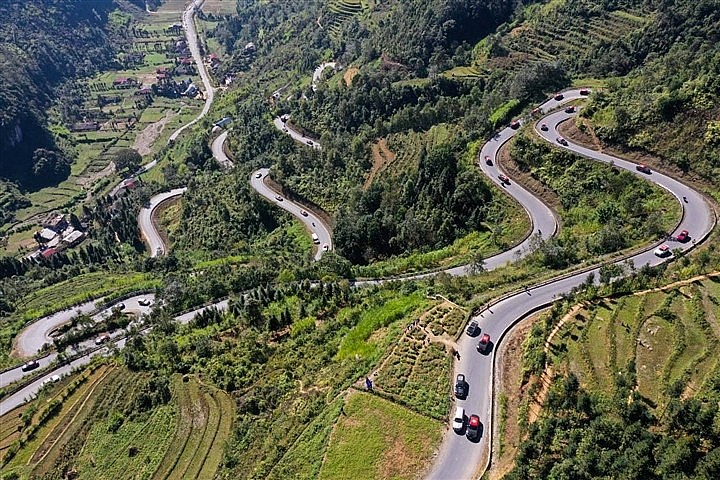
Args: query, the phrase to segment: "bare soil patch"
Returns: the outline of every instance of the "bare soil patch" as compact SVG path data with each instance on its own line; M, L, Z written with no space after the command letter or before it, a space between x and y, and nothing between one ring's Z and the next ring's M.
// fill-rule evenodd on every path
M493 437L494 444L493 448L494 456L488 475L489 479L500 479L512 469L519 444L521 440L518 422L519 408L528 390L529 384L521 384L522 356L522 344L539 315L534 315L522 321L511 332L501 345L499 354L502 361L498 363L498 369L495 381L498 386L496 393L503 393L507 398L507 406L504 433L500 433L499 398L494 402L498 405L495 415L495 431ZM503 437L503 448L502 455L498 455L501 434Z
M354 78L359 72L359 69L356 67L349 67L345 72L343 75L343 79L346 85L349 86L351 85Z
M363 186L363 189L367 189L371 184L376 174L380 171L388 166L396 158L396 154L394 152L390 151L387 145L387 139L383 138L376 143L372 145L373 164L368 176Z
M156 122L150 124L146 127L137 135L132 148L136 150L140 155L145 156L151 154L153 145L164 129L166 124L178 114L168 110L163 118Z

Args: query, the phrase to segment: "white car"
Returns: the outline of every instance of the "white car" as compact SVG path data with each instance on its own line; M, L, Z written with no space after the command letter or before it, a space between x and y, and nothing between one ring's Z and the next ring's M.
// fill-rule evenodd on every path
M306 217L308 216L308 212L306 210L302 210L300 211L301 215Z
M329 246L326 242L324 245L323 243L322 250L327 252L328 250L329 252Z
M282 202L283 201L283 197L279 195L275 196L275 198L278 202Z
M460 432L463 428L465 423L465 415L463 407L458 406L456 409L452 424L453 428L456 432Z
M664 244L655 249L653 253L657 256L662 258L665 257L672 255L672 253L668 245Z
M258 172L257 174L256 172L255 178L262 178L262 173Z

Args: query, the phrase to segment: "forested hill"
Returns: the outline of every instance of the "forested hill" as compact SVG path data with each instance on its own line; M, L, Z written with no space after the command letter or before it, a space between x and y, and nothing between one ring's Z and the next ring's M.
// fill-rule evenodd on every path
M30 0L16 1L2 0L0 4L0 112L0 178L9 178L24 187L34 188L54 181L70 169L62 154L45 153L43 160L54 164L33 173L33 154L38 149L55 150L54 142L47 129L45 112L52 98L55 88L66 79L95 72L113 62L115 46L107 26L109 13L119 6L117 0Z

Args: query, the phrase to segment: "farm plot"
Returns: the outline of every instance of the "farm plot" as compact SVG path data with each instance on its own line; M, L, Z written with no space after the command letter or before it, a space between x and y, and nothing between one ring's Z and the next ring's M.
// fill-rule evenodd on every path
M174 434L163 458L151 478L158 479L212 478L221 463L224 443L230 434L233 416L233 405L228 395L211 387L200 384L194 377L189 377L185 383L175 379L174 384L179 412Z
M617 375L631 364L635 366L638 392L659 411L675 396L701 396L714 388L720 363L720 351L715 347L720 339L720 303L717 299L717 284L709 279L678 287L666 292L647 292L614 300L604 300L580 310L553 339L550 346L551 362L575 373L587 389L612 393Z
M443 303L431 309L407 327L404 335L375 373L375 389L407 405L423 415L438 419L444 418L449 408L450 394L449 386L452 369L452 359L448 350L454 345L453 340L454 335L463 324L466 317L463 311L449 303Z
M319 478L324 479L352 478L401 479L417 478L426 468L433 450L439 442L443 428L441 422L420 415L398 405L373 395L362 393L354 393L348 399L344 407L345 415L340 416L331 435L325 459L320 470Z

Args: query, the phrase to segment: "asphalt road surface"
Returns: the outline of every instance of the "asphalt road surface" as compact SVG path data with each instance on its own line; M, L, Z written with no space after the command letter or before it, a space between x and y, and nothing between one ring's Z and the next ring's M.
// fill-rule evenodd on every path
M173 143L183 131L196 123L207 114L214 100L214 91L198 45L198 38L195 27L194 20L194 16L196 12L203 4L205 0L193 0L183 13L182 22L186 37L187 42L204 86L206 98L205 103L201 112L196 118L174 131L169 138L168 143ZM153 160L146 164L135 174L129 178L135 178L140 174L154 168L157 164L157 160ZM126 179L117 184L110 193L114 197L122 187ZM148 13L156 13L148 10Z
M489 461L492 432L492 402L494 385L493 380L495 343L491 344L489 355L481 355L476 349L478 337L472 338L464 334L457 344L460 360L455 363L455 373L464 373L470 386L466 400L456 400L456 405L464 407L467 416L478 414L483 425L483 435L478 443L470 442L465 436L448 429L429 476L432 479L468 479L478 477L486 468ZM535 128L542 137L550 142L593 160L608 163L612 162L617 168L623 168L659 185L671 192L685 209L683 219L673 236L686 228L695 239L703 239L713 229L715 220L712 211L701 195L689 187L667 176L654 172L649 175L638 172L635 164L570 143L566 146L559 145L556 140L560 136L557 132L557 124L575 115L559 111L537 122ZM594 274L596 281L599 277L599 267L540 285L502 300L473 318L477 321L483 333L489 333L492 342L497 342L520 320L535 311L550 304L562 294L583 283L590 274ZM667 260L654 255L655 244L630 258L637 268L645 265L656 265ZM670 247L685 250L693 247L694 241L686 243L670 242ZM557 102L543 104L543 110L548 111L558 106ZM516 190L508 189L509 193L528 208L526 200L515 196ZM572 99L579 91L565 92L564 102ZM541 131L539 126L542 122L548 126L548 131ZM684 195L689 202L681 201Z
M460 359L456 364L456 373L464 373L470 386L467 398L456 402L465 408L466 415L479 414L483 426L483 435L478 443L471 442L463 436L448 429L429 477L435 479L456 479L475 478L483 471L489 461L492 429L493 367L497 342L520 320L533 312L550 304L561 295L584 282L591 273L598 279L599 267L547 282L504 299L486 309L474 318L479 323L482 333L489 333L493 343L487 355L481 355L476 350L477 339L463 335L458 344ZM564 146L557 144L557 124L573 116L559 111L536 123L536 129L547 141L593 160L612 164L617 168L624 168L667 189L679 200L684 209L683 218L673 236L683 229L689 230L692 240L686 243L670 242L670 247L686 250L705 238L713 228L715 220L710 208L701 195L678 181L656 172L645 174L638 172L632 163L571 144ZM554 234L557 224L550 210L541 202L511 180L502 187L523 205L532 219L534 231L541 230L544 238ZM318 217L303 216L300 211L301 207L285 199L279 201L275 198L278 194L267 187L263 181L269 170L263 168L252 175L251 184L259 193L305 222L315 223L322 244L332 245L328 228L317 228L323 224ZM482 147L479 166L495 183L500 183L496 155L501 145L514 135L515 130L506 128ZM40 388L41 378L21 391L7 397L0 402L0 414L20 404ZM526 252L526 241L517 248L486 260L486 269L501 265ZM656 265L666 260L653 255L656 244L630 258L635 266ZM542 113L550 111L567 102L580 97L579 90L565 92L563 101L550 100L539 108ZM223 310L227 308L227 300L175 317L178 321L186 323L202 310L214 307ZM71 366L64 366L44 376L69 372ZM467 267L449 270L456 275L469 273ZM540 122L548 125L548 132L539 131ZM89 356L77 360L74 364L88 363ZM485 164L485 155L489 155L492 165ZM124 340L117 340L118 349L123 345ZM417 274L406 278L419 278Z
M70 322L78 313L89 314L96 312L91 318L98 322L109 316L112 311L112 306L98 311L96 305L103 300L99 299L65 310L43 318L31 324L19 333L15 340L15 346L20 356L25 357L36 355L45 343L52 344L53 339L50 333L62 325ZM150 313L155 297L153 293L134 296L117 302L124 304L123 313L134 314L139 318ZM0 373L0 389L21 379L33 372L22 372L22 366ZM46 367L56 360L57 354L53 352L37 360L40 368ZM91 338L77 345L77 351L92 348L94 344L95 338ZM150 300L150 305L144 306L139 304L140 300ZM110 334L111 338L125 333L119 330ZM72 349L68 351L73 354Z
M284 122L281 117L276 117L273 121L274 126L288 135L292 138L297 142L313 148L319 150L323 149L322 148L321 144L316 140L305 136L298 131L292 128Z
M228 131L224 131L224 132L215 138L211 144L211 149L213 156L221 167L225 169L231 169L234 167L234 163L230 159L225 153L224 148L224 144L227 139Z
M147 205L142 208L138 216L139 227L142 235L148 244L151 257L165 254L167 249L157 229L152 220L154 212L162 203L176 197L183 195L188 188L184 187L161 193L151 198Z
M198 38L194 22L194 18L196 11L200 9L205 0L194 0L186 9L183 14L182 22L189 49L196 64L198 72L203 82L206 99L202 110L195 119L181 127L170 135L169 142L174 141L183 131L196 123L207 114L214 100L214 89L202 57L198 43Z
M327 251L333 248L331 233L329 228L322 219L309 210L283 197L280 193L273 190L265 184L265 179L269 173L269 169L264 168L253 172L250 181L251 186L262 196L293 215L304 224L306 228L311 234L315 233L319 239L319 243L315 245L315 260L319 260L324 252L324 247L327 246ZM278 200L279 196L283 200Z

